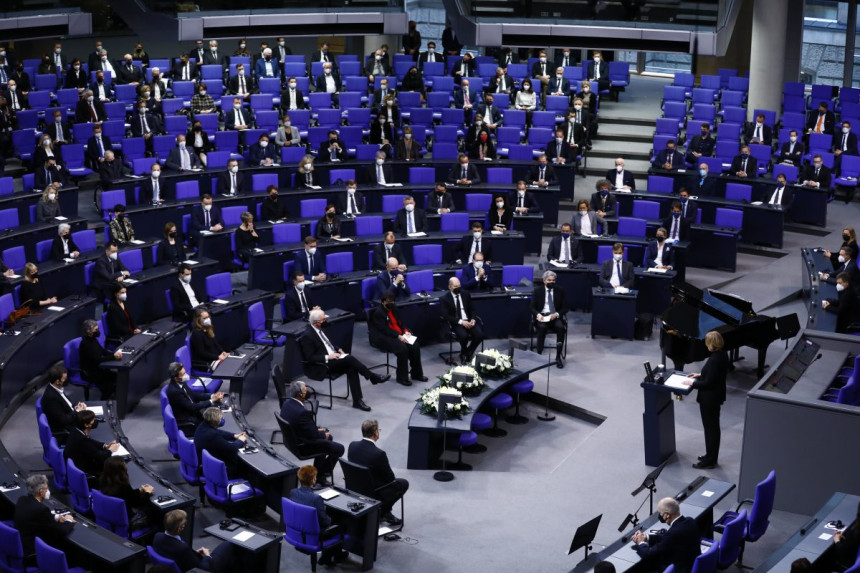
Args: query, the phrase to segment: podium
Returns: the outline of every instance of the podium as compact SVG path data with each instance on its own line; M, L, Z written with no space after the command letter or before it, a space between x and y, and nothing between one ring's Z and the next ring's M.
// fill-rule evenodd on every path
M676 372L670 371L658 376L659 384L645 379L640 385L643 389L644 404L643 423L643 434L645 461L646 465L653 467L661 465L676 451L674 414L674 395L688 395L691 389L684 390L668 387L662 383L667 377Z

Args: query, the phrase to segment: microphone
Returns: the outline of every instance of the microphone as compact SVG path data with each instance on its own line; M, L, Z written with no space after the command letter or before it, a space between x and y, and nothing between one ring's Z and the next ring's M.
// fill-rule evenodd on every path
M618 529L619 532L623 532L627 526L631 523L634 518L633 514L628 514L621 524Z
M809 366L810 367L823 356L823 353L820 352L810 363Z

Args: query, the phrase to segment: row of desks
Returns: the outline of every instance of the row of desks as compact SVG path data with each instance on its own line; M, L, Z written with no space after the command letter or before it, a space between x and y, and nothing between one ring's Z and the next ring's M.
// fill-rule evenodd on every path
M822 248L801 248L801 266L802 290L806 303L808 314L808 320L807 327L818 331L835 332L837 314L823 309L821 303L828 299L838 299L838 294L834 285L820 279L819 272L833 273L833 268L830 259L825 257Z

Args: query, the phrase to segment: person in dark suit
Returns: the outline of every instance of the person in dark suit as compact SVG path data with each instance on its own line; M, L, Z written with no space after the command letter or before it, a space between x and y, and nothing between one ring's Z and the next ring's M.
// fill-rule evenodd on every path
M606 173L605 179L611 183L611 190L635 191L635 181L633 173L625 169L625 163L623 158L617 157L615 160L615 168L608 170Z
M765 203L771 205L780 206L785 209L789 209L793 200L793 192L787 185L785 174L780 173L777 177L777 184L773 191L770 195L765 197Z
M599 217L613 217L616 213L617 202L614 196L610 191L612 185L610 181L605 179L597 182L596 187L596 191L591 195L590 206L590 210L595 211Z
M804 144L798 140L798 134L797 130L791 130L789 133L789 140L782 144L777 161L780 163L785 163L794 165L800 168L805 149Z
M124 278L130 276L129 272L118 258L118 247L116 242L111 241L105 248L105 255L98 258L94 268L94 277L92 283L93 288L98 294L104 298L108 297L114 285Z
M307 236L304 240L305 247L303 251L296 252L294 256L294 268L295 272L300 272L311 280L317 282L324 282L326 279L326 273L323 255L317 251L317 239L312 236Z
M823 161L821 156L817 154L813 158L813 162L807 165L800 178L803 185L818 188L829 189L831 184L831 170L827 167L823 165Z
M700 125L700 134L693 137L691 142L687 147L685 158L688 163L695 164L699 163L702 157L712 157L714 152L716 139L711 136L710 124L705 122Z
M429 194L427 205L429 211L439 214L450 213L454 211L455 207L452 195L447 192L447 188L444 183L437 183L434 192Z
M73 133L70 125L67 121L63 121L63 114L60 110L54 112L53 117L53 122L46 124L45 133L49 136L55 148L72 142L73 137Z
M675 263L674 255L675 249L673 244L665 242L669 232L663 227L659 227L656 232L655 240L649 241L645 251L644 260L644 266L647 268L654 268L670 270L674 268Z
M228 573L234 570L234 551L230 542L222 543L212 551L204 547L195 550L184 541L183 534L187 521L187 516L185 510L177 509L166 513L164 520L164 532L159 531L155 534L152 544L153 549L160 555L175 562L180 571L185 572L194 569L216 573Z
M843 155L850 155L855 156L860 155L858 151L857 138L856 134L852 133L850 121L843 119L840 132L834 133L831 151L834 155L834 171L841 174L841 163Z
M191 379L181 362L172 362L168 367L169 382L167 388L167 397L180 430L188 437L192 438L198 425L203 421L202 412L210 406L214 406L224 398L224 392L208 393L191 391L186 384Z
M389 258L395 258L399 262L397 269L404 273L407 267L404 253L400 245L396 243L396 233L389 231L384 234L384 241L373 248L373 270L386 270Z
M695 223L698 211L698 204L695 200L691 199L689 191L683 186L679 191L679 196L678 200L681 204L681 217L689 224Z
M77 423L75 428L70 431L67 443L63 451L65 460L72 460L77 468L88 475L88 480L97 484L97 478L101 475L105 461L111 457L113 452L118 451L119 445L115 440L105 444L88 436L97 423L95 414L90 410L82 410L77 413ZM93 475L96 479L92 480Z
M365 181L369 184L374 186L379 185L393 183L395 180L391 164L385 162L388 154L381 150L376 152L375 160L373 164L369 165L365 168ZM413 142L412 147L414 147L412 154L417 159L418 144ZM397 142L401 143L402 140Z
M358 215L366 211L366 204L364 194L357 191L357 184L354 179L349 179L346 183L346 192L338 194L337 201L337 212L352 216Z
M337 216L336 206L331 203L327 203L324 215L317 221L316 230L316 237L319 239L324 239L339 238L341 234L341 223Z
M269 133L262 133L256 142L250 145L249 151L248 166L274 166L279 164L280 160L276 146L270 140Z
M192 320L194 311L201 303L202 297L196 293L191 285L192 270L190 265L186 263L180 263L177 269L178 279L171 284L169 291L169 295L173 311L173 319L181 322L188 323Z
M211 456L225 463L228 479L236 479L240 475L238 469L238 451L244 447L247 437L245 432L234 434L228 431L219 429L223 416L219 407L208 407L202 412L203 421L197 427L193 435L193 441L202 461L202 451L207 451Z
M364 420L361 425L362 439L349 444L348 457L350 462L366 467L370 470L373 486L376 491L375 496L381 503L380 512L382 520L393 526L398 526L403 522L391 513L392 506L408 492L409 484L405 478L397 478L391 468L386 452L377 446L380 434L379 423L375 420Z
M189 54L186 52L182 52L179 58L174 62L170 72L171 77L173 82L182 81L198 81L200 74L200 68L192 62L190 60Z
M409 286L405 279L405 274L399 269L400 263L396 258L391 257L387 260L384 272L380 272L377 276L376 297L380 299L385 295L390 293L396 298L408 298L411 294Z
M125 54L123 64L116 67L117 76L115 81L119 85L138 85L144 81L143 73L139 67L135 65L131 54ZM194 66L190 66L191 68L195 68Z
M848 226L842 229L842 238L843 242L838 250L834 252L828 249L824 249L823 253L826 258L830 260L832 268L836 268L840 263L838 259L839 258L841 249L847 247L849 251L851 259L857 259L859 253L858 250L858 244L856 238L856 233L853 227Z
M114 286L113 295L110 302L107 307L106 318L106 325L109 335L109 340L118 344L140 332L128 310L125 303L127 299L127 290L123 284L118 284Z
M140 102L139 106L135 108L136 112L130 120L131 132L134 137L143 137L146 141L147 152L152 153L152 142L151 140L153 136L162 134L164 130L160 120L157 115L151 113L144 102Z
M412 140L412 130L408 126L404 126L403 131L404 137L398 139L396 136L397 127L394 122L388 120L388 116L384 113L378 113L375 121L371 120L368 143L379 146L379 150L377 154L381 152L390 155L400 153L400 158L404 160L415 160L418 156L418 143ZM396 149L397 144L401 144L402 149ZM410 134L410 137L405 137L406 132ZM372 180L376 181L375 176Z
M240 194L244 192L244 174L239 171L239 163L235 158L228 161L226 170L218 174L217 192L222 195ZM264 215L263 219L267 219Z
M814 133L824 133L830 135L834 134L835 118L834 113L828 109L828 103L824 101L820 102L817 110L809 112L807 116L806 127L807 134Z
M227 82L227 93L241 99L242 102L250 102L250 95L257 92L257 86L256 81L249 72L247 74L244 64L239 63L236 67L236 74L230 77Z
M465 78L475 77L477 72L477 66L475 61L472 56L472 54L467 52L460 60L451 65L451 74L455 80L455 84Z
M323 66L323 73L317 76L314 83L315 91L322 92L331 93L333 102L337 99L337 95L342 89L341 79L338 71L334 68L332 63L327 62Z
M707 197L713 195L715 183L714 178L709 176L709 168L707 163L700 163L698 171L691 175L687 185L692 194L703 197Z
M332 525L331 519L327 514L324 499L313 489L317 484L318 471L314 466L306 465L299 468L297 475L299 487L289 491L289 499L295 503L315 508L320 530L320 537L323 541L340 533L339 525ZM330 545L323 550L318 563L327 567L333 562L340 562L348 558L348 552L342 549L340 544ZM320 484L326 482L321 480Z
M234 97L232 108L228 110L224 113L225 119L225 130L233 130L242 131L251 128L254 124L253 115L251 111L243 109L241 97Z
M429 379L423 374L420 345L418 343L410 344L407 336L413 334L403 323L396 306L396 296L395 292L387 291L381 297L381 307L375 309L371 312L369 320L369 334L372 346L383 351L393 353L396 358L396 382L405 386L411 386L410 371L412 380L425 382Z
M514 211L508 204L504 195L500 194L495 194L492 198L490 207L489 207L486 219L491 230L502 231L509 230L512 226Z
M287 209L286 204L279 199L279 194L277 186L271 185L267 187L267 198L262 202L261 209L261 215L263 220L268 221L281 221L289 218L289 212Z
M544 187L557 184L557 177L553 167L548 164L548 156L544 153L539 156L537 164L531 166L527 179L529 184Z
M313 304L313 299L309 290L305 288L305 275L300 272L294 273L291 278L292 288L287 288L285 292L283 300L284 322L289 322L297 320L308 320L310 310L318 307Z
M140 181L140 199L141 203L151 203L155 205L163 203L169 198L164 183L160 180L162 168L156 160L151 167L151 176Z
M822 308L837 315L836 326L835 332L840 333L849 333L849 326L858 322L858 300L855 291L852 287L851 282L851 275L847 272L840 272L836 278L836 282L837 298L832 298L822 301Z
M93 125L93 136L88 139L85 157L90 168L97 171L105 160L109 150L113 155L112 147L112 143L109 137L103 134L102 128L100 124Z
M657 152L651 168L658 170L676 171L681 168L685 168L684 157L676 148L676 143L673 139L666 142L666 148Z
M631 539L635 545L636 552L652 570L663 570L672 564L676 573L690 573L694 563L700 552L700 537L698 527L694 519L682 516L678 502L672 498L665 498L660 500L657 507L660 522L670 524L665 533L646 533L642 531L636 531Z
M445 27L442 34L442 44L444 52L450 55L454 55L459 54L463 47L453 28L450 20L446 19Z
M581 128L581 125L578 129L574 123L572 130L574 143L570 144L569 139L565 137L565 130L560 128L556 129L554 138L545 144L546 155L550 163L559 165L563 165L572 162L580 149L580 144L584 139L584 132Z
M662 219L661 224L667 231L667 238L672 242L687 240L691 223L682 216L683 206L680 201L674 201L671 206L671 212L666 218Z
M549 244L546 257L548 262L555 261L562 263L566 263L581 264L583 256L580 245L578 240L572 236L572 227L570 223L566 222L561 225L560 234L552 238Z
M686 384L696 390L705 437L706 453L698 458L698 462L692 465L697 469L711 469L717 466L721 435L720 426L720 409L726 398L726 378L731 365L728 353L723 349L724 343L722 335L716 331L709 331L705 337L705 344L710 354L701 372L687 375L695 380Z
M558 368L563 368L564 364L562 355L563 343L563 334L566 328L566 315L569 310L566 300L564 289L556 287L557 276L555 272L548 270L543 273L543 288L535 287L531 305L532 318L534 324L537 341L536 349L538 354L542 354L547 333L552 332L556 334L556 364Z
M217 232L221 231L224 226L220 211L217 207L213 206L212 196L208 193L204 193L201 199L201 204L193 207L191 217L191 231L192 239L196 241L196 239L202 231Z
M116 374L108 370L101 368L100 364L105 361L118 360L122 359L122 352L118 350L112 353L104 349L99 340L99 323L91 319L83 321L82 330L83 335L79 347L79 356L82 376L85 380L94 384L99 388L102 400L110 399L114 394L116 382Z
M484 264L484 255L480 252L475 252L471 263L464 265L462 272L462 287L468 291L489 291L493 286L489 270Z
M382 50L378 49L374 54L365 61L364 75L368 78L368 82L373 83L376 77L386 77L391 75L391 67L389 62L385 57Z
M193 327L190 338L190 355L192 367L197 370L210 372L229 355L216 339L211 317L208 311L204 307L199 307L194 310L193 317Z
M745 144L762 144L770 146L772 145L772 131L771 127L765 124L765 115L760 113L756 117L755 121L749 124L743 136L743 140Z
M318 160L321 162L341 162L347 160L346 144L340 139L336 130L330 130L328 133L328 138L321 143L318 152Z
M538 53L538 59L532 66L530 74L531 78L541 83L541 94L546 95L546 90L553 68L552 64L547 61L547 54L545 50L540 50Z
M59 166L55 157L47 157L42 166L34 171L34 189L44 189L51 185L59 184L61 187L68 185L68 180L66 176L66 171Z
M399 235L404 236L410 233L414 233L427 232L429 229L426 214L423 209L416 208L413 196L406 196L403 200L403 207L395 213L394 228L394 232Z
M486 264L490 264L493 258L492 253L492 241L483 236L484 225L482 221L472 221L470 224L471 233L462 237L455 250L456 259L455 263L460 265L471 263L475 252L482 252Z
M477 114L481 115L483 119L483 128L495 134L497 128L503 125L504 119L500 109L494 103L494 94L491 92L485 94L484 101L477 106Z
M77 89L80 95L85 90L89 82L89 79L85 71L82 69L80 60L76 58L73 60L71 68L67 72L63 85L64 89Z
M554 75L551 76L548 83L547 91L547 95L565 96L569 98L570 94L570 81L564 77L564 67L557 67Z
M31 474L26 479L27 495L20 496L15 505L13 526L20 534L23 555L28 558L35 554L35 540L37 536L52 547L59 548L64 548L66 539L71 532L76 522L72 514L54 514L50 507L43 502L51 497L46 476L42 474Z
M106 150L103 157L98 157L99 151L97 147L94 150L96 157L95 162L96 170L99 175L99 179L102 189L110 189L115 182L125 177L127 172L121 161L115 160L115 155L113 151L109 149ZM90 150L86 150L88 155Z
M470 81L465 78L461 80L461 89L454 92L454 107L464 111L464 123L469 124L472 120L473 109L480 101L478 92L470 87Z
M383 383L391 377L387 374L383 376L374 373L369 369L352 354L347 354L335 347L322 330L327 317L321 309L312 309L309 315L309 325L300 340L301 353L306 362L305 367L307 375L315 379L323 379L327 371L336 376L346 374L348 383L353 399L353 408L365 411L370 411L370 407L364 402L359 376L363 376L374 385Z
M290 77L287 82L287 88L282 91L280 95L280 102L279 107L281 111L281 115L286 115L289 111L296 110L307 109L308 107L304 100L304 95L301 90L297 89L297 81L295 77Z
M280 78L281 72L280 63L277 57L274 57L270 48L265 48L263 51L263 57L256 60L254 68L256 78Z
M842 247L839 252L838 260L838 265L834 267L833 273L823 272L819 272L820 279L830 284L836 285L839 274L846 273L849 277L849 283L852 287L852 291L857 295L860 290L860 270L852 254L852 249L849 247Z
M754 179L758 176L757 165L757 161L755 157L751 156L749 145L741 145L740 154L734 157L729 171L733 176L741 178L749 178Z
M435 63L437 62L444 63L444 56L437 53L436 50L436 43L431 41L427 43L427 51L421 52L418 58L418 67L423 73L424 64L428 62Z
M490 93L496 93L513 94L516 88L513 78L507 73L507 66L500 66L496 69L496 73L490 80L489 89Z
M622 243L618 242L613 244L613 255L612 259L604 261L599 278L599 286L602 288L612 288L616 289L620 287L630 289L634 288L635 275L632 263L623 259L624 255L624 247Z
M319 49L310 54L308 58L308 63L319 62L326 62L331 64L336 67L336 62L334 56L329 52L330 45L326 42L321 42Z
M600 51L594 51L592 61L588 63L586 76L589 82L597 81L598 85L598 90L605 90L610 88L609 71L609 67L607 62L603 60L602 55Z
M77 426L77 412L86 409L86 404L82 402L72 403L65 393L64 389L68 384L68 375L65 366L60 363L50 367L46 374L47 384L41 398L41 408L46 417L52 433L59 443L64 445L67 440L69 432Z
M521 180L517 182L517 189L509 193L506 199L507 204L514 210L515 214L541 213L541 208L534 193L527 191L525 181Z
M460 345L459 359L461 364L465 364L469 362L477 349L484 340L484 336L481 323L474 310L469 291L462 290L460 280L455 277L451 277L448 282L448 292L439 297L443 319L447 321L456 338Z
M481 184L481 179L476 168L469 161L469 157L465 154L460 154L458 158L458 163L452 167L448 174L447 181L453 184L462 185Z
M215 40L210 40L209 45L209 49L203 52L203 65L220 65L225 68L228 61L227 56L218 51L218 42Z
M305 405L308 391L304 381L292 381L289 387L289 397L282 405L280 415L290 426L301 449L308 455L321 453L325 455L314 458L314 466L318 472L319 480L319 485L325 487L331 485L327 477L332 475L336 463L342 456L345 450L344 446L337 442L333 441L333 437L327 428L315 425L313 414Z
M182 172L203 168L199 156L186 146L186 138L185 134L179 134L176 138L177 145L169 151L165 164L166 169Z
M418 159L420 155L420 143L413 138L413 132L412 128L407 126L402 129L402 137L396 140L395 145L395 158L399 160L410 162ZM394 129L390 122L385 125L390 127Z

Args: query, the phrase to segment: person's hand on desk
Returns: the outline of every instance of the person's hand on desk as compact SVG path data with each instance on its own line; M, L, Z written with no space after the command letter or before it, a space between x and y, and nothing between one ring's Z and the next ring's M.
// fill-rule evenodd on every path
M830 302L826 300L823 300L821 304L823 309L827 309L830 305Z
M10 277L14 275L15 273L13 269L9 268L4 273L5 276Z
M833 542L836 543L840 543L844 538L844 530L839 530L841 531L836 531L833 535Z
M130 277L130 273L131 274L128 270L123 270L121 271L122 277Z
M457 182L458 185L469 185L471 184L471 180L469 179L458 179Z
M143 484L145 485L140 486L139 491L150 495L154 492L154 488L152 485L148 484Z
M819 272L819 275L820 279L825 280L827 280L830 276L830 274L825 272Z
M87 409L87 405L83 402L80 402L75 405L75 410L78 411L82 411Z
M244 443L247 439L247 435L244 431L240 433L234 435L234 439L238 440Z
M121 350L116 350L113 355L116 360L121 360L123 355Z
M56 304L58 300L58 298L56 297L52 297L46 300L47 304Z
M79 251L73 251L70 255L71 258L75 259L79 258L80 254Z
M76 523L75 519L71 513L61 514L55 515L55 520L60 523L65 523L63 522L72 523Z
M647 543L648 541L648 535L641 531L636 531L631 537L631 541L636 544Z
M112 452L114 452L118 451L119 447L120 447L118 443L115 441L113 441L106 444L105 444L104 448Z
M137 328L133 330L133 334L138 334L142 331L138 328ZM56 302L56 299L53 301Z
M322 272L317 275L313 277L313 281L318 282L323 282L325 281L327 277L326 273Z
M197 553L201 555L202 556L206 557L210 556L210 552L208 548L204 547L202 547L197 550Z
M229 355L229 353L227 352L223 352L219 354L219 360L225 360Z
M211 227L210 226L210 231L215 232L221 231L223 228L222 224L218 223Z

